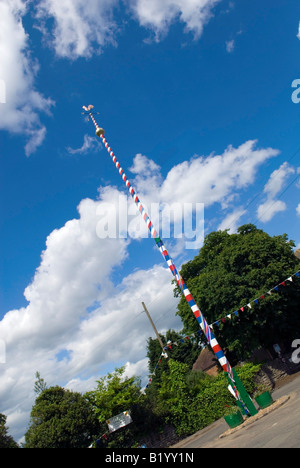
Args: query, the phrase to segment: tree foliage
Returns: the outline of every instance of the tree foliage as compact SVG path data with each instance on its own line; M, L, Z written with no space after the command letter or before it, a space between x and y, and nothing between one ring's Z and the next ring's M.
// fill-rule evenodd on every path
M230 234L226 231L213 232L206 237L202 248L197 256L193 260L182 266L181 274L208 322L212 323L223 318L264 294L298 270L300 263L293 253L294 242L288 240L287 234L272 237L252 224L248 224L239 228L236 234ZM221 346L230 352L238 359L248 358L252 351L260 346L267 347L277 342L290 341L299 335L300 329L299 303L300 295L300 287L299 280L295 278L294 282L288 284L277 294L266 295L265 299L224 324L222 322L216 333ZM178 314L182 320L186 330L197 330L198 326L185 299L181 298L178 308ZM177 286L174 293L179 295L179 290Z
M121 413L122 412L127 410L137 403L140 395L140 381L135 376L130 378L124 376L125 370L125 366L115 369L114 373L110 373L97 381L97 386L95 390L86 394L93 407L96 415L100 423L105 423L106 420Z
M162 378L162 384L159 390L158 402L164 409L166 420L174 425L179 435L189 435L205 427L220 418L224 415L226 405L235 405L235 400L227 389L228 383L224 373L220 373L217 377L213 377L201 372L190 371L189 367L185 364L169 359L168 364L170 369L170 373L165 373ZM245 384L248 392L252 393L254 386L254 378L261 367L248 364L237 370L238 374Z
M41 376L39 372L37 371L35 376L37 380L35 381L34 388L34 392L38 395L44 391L47 387L47 385L45 381Z
M55 386L43 391L37 398L31 412L31 421L30 426L25 435L25 448L87 448L97 433L98 429L98 425L91 406L85 398L79 393L70 391L58 386Z
M199 336L196 332L194 340L188 339L181 334L173 330L168 330L165 335L160 334L160 337L164 346L164 352L175 361L181 362L187 364L191 369L199 354L200 353L198 339ZM168 360L162 356L162 350L157 339L154 339L150 337L147 343L147 356L149 360L148 363L149 372L153 375L152 382L155 384L160 382L162 373L169 372ZM159 359L161 361L158 366Z
M6 420L7 420L6 416L0 413L0 447L1 449L6 448L19 448L18 444L14 441L13 437L12 437L8 434L8 430L6 426Z
M95 390L87 393L86 396L93 407L96 416L100 425L96 446L99 448L128 448L139 444L143 435L156 428L160 421L159 419L151 409L149 403L141 392L140 380L134 376L130 378L125 376L125 367L123 366L110 373L97 381L97 386ZM130 411L133 422L127 426L118 430L111 435L101 436L109 431L105 421L125 411Z

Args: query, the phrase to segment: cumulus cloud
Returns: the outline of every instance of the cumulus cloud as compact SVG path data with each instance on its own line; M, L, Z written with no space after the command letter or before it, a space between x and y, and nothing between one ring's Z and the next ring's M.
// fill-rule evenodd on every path
M278 155L280 151L270 148L258 149L256 140L250 140L241 145L237 148L230 146L220 155L212 154L207 157L195 157L189 161L186 161L172 168L168 174L161 188L161 198L165 200L178 200L190 202L203 202L206 206L210 206L215 203L225 203L227 199L232 197L232 193L242 189L243 190L253 183L259 167L267 160Z
M100 2L96 0L66 0L62 2L58 0L38 0L36 7L36 17L38 21L40 30L43 32L46 42L52 46L58 56L73 59L80 57L90 57L95 51L101 52L106 45L111 44L116 45L116 39L119 29L114 18L114 9L120 5L120 0L104 0ZM162 1L156 0L129 0L126 4L128 13L133 16L141 26L153 31L157 41L168 33L170 25L178 19L185 24L185 32L192 32L196 39L200 37L204 26L212 16L214 6L222 0L166 0ZM50 32L47 26L48 18L54 19L54 26Z
M191 239L190 232L186 232L186 224L182 228L183 215L190 204L195 211L198 204L204 204L205 209L217 204L224 210L230 208L234 199L241 191L245 191L255 181L255 177L260 166L269 159L278 155L279 151L272 148L258 148L256 140L250 140L236 148L229 146L221 155L213 154L206 156L194 156L191 160L183 162L173 167L163 180L158 166L152 161L141 155L135 157L133 166L131 169L135 176L133 184L140 196L141 200L149 212L149 207L154 207L154 212L150 211L153 223L159 232L168 232L169 217L173 217L174 229ZM226 217L218 229L229 228L235 231L237 222L246 211L241 206ZM204 232L203 219L199 215L194 232L195 248L200 248ZM174 248L178 255L182 253L187 244L181 241L179 236ZM147 231L143 224L140 232L145 236Z
M39 0L36 5L36 17L39 22L39 26L44 35L46 41L54 48L57 55L63 57L75 60L79 57L89 57L96 51L101 51L105 45L116 43L115 38L117 27L113 17L113 13L114 7L118 4L118 0L103 0L100 2L97 0L64 0L63 2L59 0ZM54 25L52 31L47 30L46 23L49 18L54 19Z
M271 175L267 183L264 188L264 192L266 195L266 200L258 207L257 212L258 218L263 222L269 222L277 213L285 211L287 207L286 203L280 200L277 200L276 197L281 191L287 179L290 175L295 173L295 169L290 166L288 162L286 162L281 165L279 169L275 170Z
M178 19L185 24L185 28L186 32L192 32L195 38L199 38L202 34L204 26L212 16L214 7L221 0L166 0L162 1L158 0L130 0L130 6L134 14L141 26L152 30L155 34L156 40L159 40L167 34L171 24Z
M258 207L257 214L259 219L263 222L267 222L271 221L276 214L286 211L287 207L286 203L282 201L278 200L274 200L270 199L263 203Z
M296 209L297 215L300 216L300 204L299 204Z
M26 135L27 143L25 147L25 152L27 156L34 152L42 143L46 134L46 128L41 122L39 116L41 112L50 113L50 110L54 103L51 99L45 97L35 89L34 83L36 75L38 71L38 63L31 56L28 43L28 37L25 31L22 23L22 19L26 12L26 2L21 0L11 0L8 2L0 1L0 29L1 33L0 48L0 78L4 84L5 97L0 114L0 128L16 134Z

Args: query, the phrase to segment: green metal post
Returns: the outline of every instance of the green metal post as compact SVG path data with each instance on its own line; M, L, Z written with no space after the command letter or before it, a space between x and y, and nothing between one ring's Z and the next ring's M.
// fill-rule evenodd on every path
M235 369L233 367L233 376L235 383L236 389L237 389L243 404L245 405L251 416L254 416L259 413L246 390L237 373ZM237 404L240 408L245 415L246 413L241 403L241 402L237 401ZM229 380L230 385L232 385L232 383L228 376L227 375L228 382Z

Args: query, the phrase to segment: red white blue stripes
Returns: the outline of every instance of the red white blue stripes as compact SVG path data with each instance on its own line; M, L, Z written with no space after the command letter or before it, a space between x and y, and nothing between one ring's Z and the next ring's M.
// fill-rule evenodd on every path
M143 218L148 228L168 266L176 280L184 296L207 339L215 354L223 370L228 373L233 381L233 376L232 369L229 363L215 337L212 330L206 321L202 313L196 303L193 297L180 275L174 263L158 233L155 229L138 196L127 177L124 171L113 152L105 137L101 133L100 137L118 171ZM96 122L92 113L89 114L97 130L99 127Z

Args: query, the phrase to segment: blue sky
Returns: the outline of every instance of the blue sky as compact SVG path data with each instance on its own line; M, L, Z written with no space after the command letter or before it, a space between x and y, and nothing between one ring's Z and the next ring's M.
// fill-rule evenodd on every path
M17 439L24 434L34 397L33 390L35 372L39 370L49 385L59 384L82 391L93 387L96 378L119 365L127 363L127 372L143 375L147 372L146 341L153 332L142 311L141 302L146 302L160 331L180 327L172 292L171 277L152 239L100 239L97 230L101 210L109 203L119 213L119 200L125 194L124 185L101 142L96 139L93 125L82 116L82 106L92 104L99 113L96 120L105 128L107 140L145 204L162 203L165 207L177 203L204 204L204 233L229 228L233 233L239 225L251 222L272 235L286 233L300 246L299 225L300 215L299 154L300 105L292 101L293 81L300 78L300 10L298 2L278 0L275 5L262 1L156 0L75 0L71 1L43 0L32 2L21 0L0 0L0 83L6 95L0 94L1 228L1 268L0 337L6 344L6 363L1 365L0 411L8 415L8 424ZM164 240L178 267L199 251L186 249L183 241L173 238ZM128 199L128 210L132 210L132 201Z

